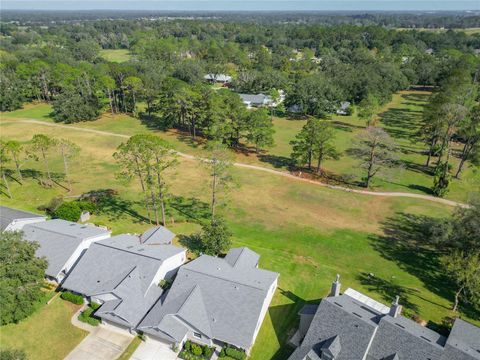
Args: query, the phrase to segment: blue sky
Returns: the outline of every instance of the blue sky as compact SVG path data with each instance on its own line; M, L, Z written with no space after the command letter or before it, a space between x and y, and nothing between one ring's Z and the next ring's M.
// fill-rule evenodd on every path
M389 11L407 11L480 10L480 0L433 0L338 0L334 1L318 0L243 0L160 0L141 1L123 0L38 0L34 1L16 0L1 0L1 9L65 10L113 9L122 10L230 10L234 11L263 10L281 10L285 11L304 10L345 10L368 11L380 10Z

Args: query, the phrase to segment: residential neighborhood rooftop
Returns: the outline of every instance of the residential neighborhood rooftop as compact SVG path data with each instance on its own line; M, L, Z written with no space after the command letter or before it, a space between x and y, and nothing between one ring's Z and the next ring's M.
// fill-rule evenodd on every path
M0 206L0 230L1 232L5 231L10 224L16 220L23 219L31 219L35 218L42 219L46 219L46 216L32 213L7 207L3 206Z
M149 229L144 232L140 237L141 243L147 244L171 244L176 235L164 226L157 226Z
M262 309L278 277L277 273L256 268L259 256L251 250L244 248L231 250L224 259L205 255L181 267L171 289L159 300L141 323L138 328L148 334L169 340L180 342L188 331L193 329L202 333L205 337L246 349L250 348L252 344L262 318Z
M348 288L345 293L341 295L332 294L321 301L309 326L302 342L288 360L326 359L335 360L366 359L371 360L393 359L404 360L475 360L480 359L480 329L460 319L456 320L451 333L448 338L399 314L402 306L395 301L386 314L378 305L370 306L377 302L362 294L360 298L357 292ZM310 304L307 310L299 312L301 316L310 314L313 308ZM334 349L330 346L334 341Z
M105 229L91 225L81 224L59 219L55 219L36 223L28 224L23 227L23 236L25 240L38 242L40 246L37 250L36 254L40 257L45 257L48 261L48 266L46 270L46 275L55 278L62 270L67 262L81 245L86 240L98 237L106 237L110 235L109 231Z

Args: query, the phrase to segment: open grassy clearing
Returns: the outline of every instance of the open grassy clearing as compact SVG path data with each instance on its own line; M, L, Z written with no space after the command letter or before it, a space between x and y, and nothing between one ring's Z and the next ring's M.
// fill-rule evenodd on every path
M88 333L85 331L73 326L70 321L72 316L80 307L57 297L48 305L45 304L32 315L17 324L10 324L0 328L0 344L2 348L10 348L21 349L26 352L28 359L35 360L42 360L63 359L75 346L79 344Z
M130 61L129 60L133 57L128 49L102 49L104 50L100 50L100 56L106 60L112 62L118 62L118 63Z
M432 168L424 168L426 157L423 153L423 145L416 141L416 134L422 117L422 109L431 93L423 91L405 91L394 95L392 101L380 110L378 116L378 125L384 127L395 140L399 148L399 158L401 166L385 171L373 180L373 189L384 191L392 191L431 194L430 188L433 184ZM203 156L202 141L193 142L188 135L175 130L163 131L151 127L127 115L113 115L106 113L99 120L75 124L76 127L112 132L125 135L132 135L149 131L153 131L173 145L176 150L199 156ZM347 178L350 187L360 183L364 172L358 165L358 161L348 154L357 134L364 129L365 123L354 116L334 116L332 120L335 128L337 149L343 154L339 161L331 160L325 162L324 167L328 174L341 175ZM262 154L238 152L234 154L235 161L267 167L287 170L291 151L290 142L305 124L305 120L296 120L285 118L275 118L275 146ZM460 179L453 179L446 198L461 201L467 201L471 193L480 190L480 171L466 164ZM44 104L28 105L23 109L1 115L5 121L14 118L35 119L52 122L48 115L51 111L49 105ZM458 166L459 158L452 158L453 170Z
M337 272L341 274L344 287L353 287L387 303L400 291L408 312L418 314L421 318L438 323L451 314L449 310L452 299L451 291L435 267L434 257L430 254L405 254L391 246L389 241L381 237L387 220L399 214L445 216L452 208L420 200L376 197L341 192L265 173L236 168L234 173L238 186L231 193L231 207L224 210L233 232L235 246L248 246L262 255L260 266L281 272L279 287L252 354L252 359L285 359L291 350L285 344L288 335L294 331L298 319L296 314L304 302L316 301L327 293L331 282ZM139 187L136 183L126 184L119 182L114 175L116 167L111 156L117 146L126 139L34 124L21 123L10 118L1 123L1 137L27 141L36 133L44 132L53 136L67 138L82 146L82 154L71 167L75 190L69 195L60 185L44 190L33 177L22 185L11 182L14 200L1 196L2 204L32 211L59 194L70 196L102 188L115 188L120 194L103 213L93 216L92 221L113 227L114 233L143 231L149 226L145 221L145 212L139 203ZM175 197L169 207L171 215L176 221L168 226L179 235L195 232L208 212L208 187L205 170L197 161L182 159L178 168L169 178L172 193ZM116 125L115 132L146 131L138 121L125 117L117 123L106 117L98 121L78 125L109 131ZM63 169L59 158L52 162L52 170L60 175ZM30 162L23 167L41 170L43 165ZM276 146L287 143L288 131L277 133L285 139ZM175 145L189 146L172 135ZM474 320L475 314L463 313L465 317ZM370 279L364 274L375 273L375 279ZM428 262L431 266L428 273L423 270ZM295 124L292 120L277 120Z

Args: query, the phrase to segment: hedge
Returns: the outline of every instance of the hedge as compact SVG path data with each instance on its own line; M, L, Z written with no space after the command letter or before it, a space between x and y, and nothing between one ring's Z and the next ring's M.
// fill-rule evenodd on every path
M65 300L75 304L80 305L84 303L84 300L82 296L81 295L77 295L71 292L68 291L61 293L60 297Z
M93 315L93 312L98 309L101 306L95 303L91 303L84 311L79 314L78 319L79 320L90 325L95 326L99 325L102 321L97 317Z
M56 218L74 222L77 222L80 218L80 216L82 212L82 210L79 205L77 201L74 201L70 202L65 202L60 205L52 214L54 218Z
M241 350L238 350L234 348L230 347L226 347L224 348L223 348L220 354L220 358L226 359L231 358L235 359L236 360L245 360L247 356L245 352Z

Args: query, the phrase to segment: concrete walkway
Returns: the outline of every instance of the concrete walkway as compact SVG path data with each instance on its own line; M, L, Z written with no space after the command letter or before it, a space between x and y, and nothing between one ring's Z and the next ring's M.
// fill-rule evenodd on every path
M372 196L389 197L401 197L414 198L439 203L450 206L459 206L465 208L469 207L469 205L451 200L436 197L432 196L413 193L401 192L380 192L350 188L341 186L331 185L315 180L300 177L288 172L276 170L264 167L242 163L233 163L233 166L253 170L267 172L271 174L288 178L293 180L300 181L336 190ZM53 127L63 128L73 130L109 136L113 136L127 139L131 136L111 132L59 124L32 119L15 119L16 122L29 123ZM176 151L176 153L181 157L194 160L197 159L202 160L195 156Z
M177 360L177 355L171 348L168 344L157 341L151 339L147 339L146 341L142 342L133 354L130 360Z

